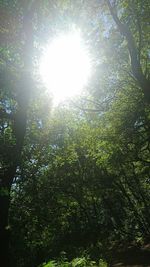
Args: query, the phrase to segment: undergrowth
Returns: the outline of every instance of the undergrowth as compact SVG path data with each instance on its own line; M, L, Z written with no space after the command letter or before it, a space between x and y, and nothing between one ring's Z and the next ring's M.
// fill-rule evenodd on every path
M103 260L101 258L97 264L96 262L91 260L87 257L79 257L81 258L76 258L74 259L70 262L66 260L61 260L61 259L57 261L53 260L51 260L47 263L42 264L40 267L108 267L107 263Z

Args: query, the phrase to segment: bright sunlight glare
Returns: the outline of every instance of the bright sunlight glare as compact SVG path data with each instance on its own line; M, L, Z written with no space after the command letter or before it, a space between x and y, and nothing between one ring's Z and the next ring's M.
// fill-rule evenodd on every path
M90 57L88 52L84 44L79 31L60 35L53 40L47 47L44 51L43 55L40 62L40 73L43 81L48 90L52 93L54 99L54 103L59 103L62 101L72 97L81 93L82 90L87 83L90 75L91 68Z

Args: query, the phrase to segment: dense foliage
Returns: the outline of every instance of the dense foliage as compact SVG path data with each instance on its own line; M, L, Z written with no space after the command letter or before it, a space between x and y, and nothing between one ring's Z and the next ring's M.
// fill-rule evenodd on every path
M149 0L117 1L48 1L0 1L1 33L0 82L0 146L1 150L0 161L0 236L3 243L1 261L7 267L8 250L10 250L11 266L22 267L37 266L52 259L45 267L56 266L98 266L102 267L107 265L101 258L111 263L111 253L116 244L142 244L149 242L150 234L150 98L149 50L148 45L149 30L148 26L149 6ZM51 101L37 73L37 68L41 46L59 32L68 30L72 23L81 29L86 43L92 55L93 74L84 95L63 106L53 109Z

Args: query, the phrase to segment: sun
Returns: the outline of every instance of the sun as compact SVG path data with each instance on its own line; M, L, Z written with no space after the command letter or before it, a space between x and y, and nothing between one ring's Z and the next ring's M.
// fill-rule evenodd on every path
M82 90L86 85L89 79L91 71L91 63L89 54L87 49L81 37L80 31L76 31L63 34L58 36L51 42L47 46L41 58L40 63L40 74L45 85L48 90L52 93L55 103L58 103L81 93Z

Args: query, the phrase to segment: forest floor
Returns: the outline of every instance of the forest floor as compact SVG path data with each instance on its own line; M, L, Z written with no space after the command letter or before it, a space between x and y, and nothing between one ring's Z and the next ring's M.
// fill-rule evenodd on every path
M150 267L150 244L147 244L147 245L140 247L130 246L126 248L119 249L114 252L112 258L112 263L111 267Z

